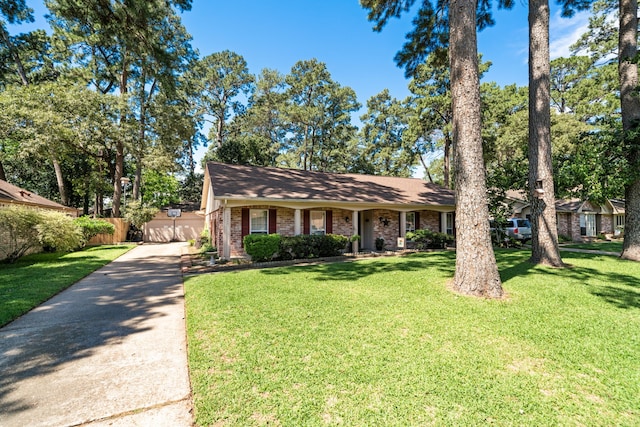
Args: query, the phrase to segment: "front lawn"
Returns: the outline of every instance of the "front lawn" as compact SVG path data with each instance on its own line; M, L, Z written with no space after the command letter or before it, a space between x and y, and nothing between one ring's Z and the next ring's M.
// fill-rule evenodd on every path
M107 264L135 246L129 245L115 245L113 246L104 246L88 247L81 251L69 253L42 253L29 255L21 258L13 264L0 264L0 327L6 324L30 310L97 269Z
M565 244L560 247L583 249L587 250L602 251L621 253L622 249L623 241L595 241L597 242L577 243Z
M640 425L640 264L590 254L562 253L573 268L561 270L531 266L527 261L529 251L503 251L496 254L508 298L498 302L459 296L446 289L454 268L454 253L446 252L310 266L256 270L191 277L185 280L190 367L197 425L409 425Z

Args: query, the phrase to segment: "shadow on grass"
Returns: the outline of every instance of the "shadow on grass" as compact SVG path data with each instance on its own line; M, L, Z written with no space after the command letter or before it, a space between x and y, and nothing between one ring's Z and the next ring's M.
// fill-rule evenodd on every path
M496 254L501 278L504 284L517 277L526 280L526 276L547 275L549 281L557 281L563 279L586 286L592 294L619 308L626 309L640 308L640 278L631 274L601 270L596 267L573 266L560 269L543 269L529 262L530 252L523 250L497 250ZM351 262L340 262L287 268L265 269L260 272L266 275L276 275L289 274L300 269L316 275L312 280L321 281L354 281L386 272L403 271L423 271L427 272L435 270L441 275L453 277L455 270L455 253L451 251L412 254L397 258L383 258L372 260L362 260ZM592 261L599 258L600 255L581 253L572 253L564 256L566 260L577 259ZM630 261L620 261L613 257L604 257L610 261L624 263ZM624 265L620 264L620 270Z
M143 321L164 316L163 307L184 303L181 294L182 282L179 270L179 256L149 256L142 258L131 257L117 259L53 298L46 304L0 329L0 424L35 406L35 401L25 395L23 387L33 387L32 381L37 377L44 378L40 392L44 395L55 393L56 384L49 384L46 379L62 369L68 363L94 355L101 347L121 342L126 337L149 330ZM37 274L47 277L58 274L45 265ZM93 256L87 255L78 257L93 262ZM28 269L36 265L26 263L21 266Z
M374 259L364 259L346 262L338 262L280 269L266 269L261 272L267 275L277 275L288 274L296 269L304 269L308 272L317 274L312 280L321 281L354 281L381 273L399 271L416 271L428 269L436 269L446 275L453 275L455 266L455 253L451 251L444 251L440 252L418 253L405 255L398 257L386 257Z
M572 266L565 268L551 268L543 270L528 261L529 252L518 251L513 253L501 252L497 255L500 264L509 266L500 270L501 280L505 283L516 277L521 278L530 275L544 274L549 276L549 280L556 280L567 279L587 287L590 293L601 298L608 303L622 309L629 309L640 308L640 277L618 271L602 271L596 267ZM565 252L564 259L569 262L574 259L594 261L603 256L584 253L572 253L568 256ZM632 263L629 261L625 261L609 256L604 256L606 262L619 263L619 270L623 269L625 263Z

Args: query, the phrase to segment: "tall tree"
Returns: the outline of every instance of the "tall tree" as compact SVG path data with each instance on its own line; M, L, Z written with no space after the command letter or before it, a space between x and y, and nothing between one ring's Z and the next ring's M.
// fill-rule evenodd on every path
M246 61L241 55L227 50L209 55L196 62L189 74L199 99L197 101L203 115L212 117L213 126L211 130L212 138L215 142L213 149L221 148L225 138L226 124L233 115L243 114L245 107L241 99L242 95L247 96L253 91L255 78L249 71Z
M290 133L287 143L287 154L281 157L281 161L288 166L305 170L344 171L348 166L345 151L349 143L355 138L356 128L351 123L351 113L358 110L360 105L357 101L355 93L351 88L342 86L333 80L325 64L315 59L296 62L285 79L287 86L285 94L287 99L286 119Z
M428 53L445 56L447 46L449 50L453 120L453 135L455 170L457 247L454 288L460 292L471 295L500 298L503 292L489 233L489 217L486 193L485 172L482 153L481 121L476 26L483 27L492 23L488 2L478 2L471 0L453 0L449 2L438 2L435 6L429 1L423 2L416 18L414 31L408 35L409 41L396 57L399 63L411 74ZM398 16L411 7L415 1L361 0L361 4L370 10L369 19L375 21L378 31L391 17ZM511 3L499 2L503 6Z
M166 47L167 40L158 36L157 24L174 16L173 9L190 10L192 0L107 0L44 0L51 13L50 22L54 30L54 35L62 46L70 53L73 66L69 71L75 73L80 71L82 76L87 76L97 89L106 94L116 89L124 99L128 96L132 79L137 71L135 67L136 63L144 58L150 58L165 63L171 56ZM121 140L116 143L115 166L112 180L113 188L113 216L119 217L122 194L121 179L124 175L125 141ZM119 119L122 125L131 118L124 116Z
M619 0L619 63L620 95L625 157L633 174L625 187L625 211L626 215L623 248L621 257L625 259L640 261L640 177L638 172L640 168L640 99L637 94L638 84L638 20L637 16L638 8L637 0Z
M15 64L17 73L23 85L28 85L28 80L21 56L7 29L7 23L12 24L20 24L24 22L34 22L33 9L26 6L26 0L0 0L0 43L9 51L9 56Z
M390 95L387 88L378 94L371 97L367 102L368 112L360 117L363 124L361 131L364 146L361 154L371 165L371 173L390 176L403 176L407 177L411 175L411 169L415 161L415 153L413 149L413 143L409 145L403 135L407 127L406 109L402 103Z
M550 83L549 36L549 7L548 0L529 0L529 191L531 204L532 250L531 262L559 267L564 266L560 254L558 241L551 148Z

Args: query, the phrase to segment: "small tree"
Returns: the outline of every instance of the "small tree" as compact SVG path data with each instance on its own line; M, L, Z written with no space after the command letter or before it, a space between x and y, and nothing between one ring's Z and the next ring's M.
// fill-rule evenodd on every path
M115 226L107 221L97 219L93 219L87 216L83 216L75 219L74 222L81 229L82 235L82 241L81 246L85 245L95 236L99 234L108 234L113 235L115 231Z
M81 227L77 225L71 217L61 212L49 211L45 211L41 213L41 221L36 227L38 234L38 238L43 247L52 251L68 252L78 248L83 244L83 235Z
M146 206L137 201L133 201L135 202L128 203L123 217L127 221L132 225L137 228L141 228L143 225L151 220L159 210L157 208L153 207Z
M10 206L12 207L0 209L0 248L5 254L5 258L11 264L24 255L29 251L40 247L39 233L36 227L42 220L42 215L40 211L16 206Z

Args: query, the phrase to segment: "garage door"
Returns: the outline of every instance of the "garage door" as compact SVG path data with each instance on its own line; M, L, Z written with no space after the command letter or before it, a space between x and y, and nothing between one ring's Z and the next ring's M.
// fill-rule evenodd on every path
M159 218L157 217L145 225L144 230L144 241L158 243L174 241L184 241L195 240L201 233L204 227L204 220L196 215L189 215L185 213L180 217L175 218L175 222L172 218L166 218L166 214Z

